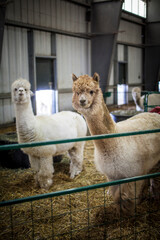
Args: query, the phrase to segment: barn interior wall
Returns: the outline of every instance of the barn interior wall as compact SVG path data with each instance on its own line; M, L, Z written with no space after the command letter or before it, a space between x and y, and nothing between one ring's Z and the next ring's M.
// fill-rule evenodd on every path
M109 80L108 91L114 92L113 93L113 95L118 93L117 92L118 76L118 63L121 62L126 64L127 68L127 81L126 79L128 86L128 101L132 101L131 91L134 86L138 86L141 87L143 83L143 63L142 65L143 57L143 51L142 44L143 40L142 31L143 26L142 22L143 20L139 18L133 17L130 16L125 13L122 13L119 29L117 39L117 44L112 65L113 70ZM116 104L117 100L116 96L111 97L113 98L108 98L107 100L107 104ZM138 22L140 24L137 24L137 20ZM125 15L125 19L124 21L124 17Z
M0 100L0 106L1 111L0 116L0 124L11 122L12 122L14 118L14 114L13 107L12 105L10 91L11 93L11 85L15 79L20 78L18 77L23 77L28 79L28 59L27 38L27 30L13 27L9 27L7 26L4 31L4 35L2 51L2 59L0 69L0 93L5 94L7 98L1 99Z
M70 31L70 36L67 35L55 33L56 50L57 80L58 97L59 111L64 110L73 110L71 101L72 95L72 83L71 74L74 73L78 76L82 74L91 74L91 41L89 38L72 36L71 35L76 33L87 34L90 30L90 22L86 21L86 16L87 8L67 1L53 0L41 1L32 1L24 0L22 5L22 0L16 0L7 5L6 12L6 22L11 21L13 25L6 24L5 27L2 51L2 61L0 69L0 94L5 94L4 97L0 97L0 124L12 122L15 115L11 101L10 94L10 86L14 80L21 76L25 78L29 79L28 50L27 33L30 29L26 27L12 27L17 23L30 24L34 26L48 27L50 29L56 29L66 31ZM142 48L135 45L141 45L142 41L142 31L141 18L137 18L134 16L130 16L123 12L118 32L117 41L116 54L114 54L113 61L111 66L110 75L108 86L108 91L115 92L117 84L117 79L118 75L117 70L117 65L119 61L123 61L127 62L128 70L128 84L131 84L130 91L133 84L142 84L142 78L140 74L142 74ZM52 56L52 33L48 31L37 30L33 29L34 41L34 57L39 56ZM113 93L110 98L107 99L107 103L112 104L116 102ZM139 24L134 23L134 21L139 21Z
M57 52L57 72L59 96L59 110L73 110L72 105L72 73L73 73L78 76L85 74L90 74L90 40L79 38L77 38L66 36L56 34Z
M69 1L55 0L49 0L41 1L43 0L38 1L26 0L20 1L22 0L16 0L7 5L6 14L6 18L13 21L16 21L24 23L47 27L55 29L59 29L68 31L77 32L82 32L86 33L87 29L87 25L85 19L86 9L82 6L71 3Z
M88 40L83 36L80 38L75 36L75 33L86 34L88 30L88 23L86 20L86 7L66 1L55 0L37 1L36 0L32 1L24 0L22 5L22 0L16 0L7 4L6 13L6 22L3 41L2 52L2 61L0 69L0 116L0 124L12 122L15 116L13 106L11 102L10 86L15 79L22 77L31 80L32 84L36 81L35 64L35 60L36 56L48 57L52 57L53 53L52 38L52 33L49 31L53 29L56 33L56 29L61 32L62 30L62 34L55 34L56 62L57 67L56 72L59 103L59 110L72 109L72 104L71 100L72 92L71 85L72 87L72 80L71 76L72 72L78 75L87 73L90 74L90 40ZM28 64L28 50L29 52L27 35L30 30L29 26L34 26L33 30L33 55L34 59L33 64ZM39 26L40 27L48 28L48 31L38 31ZM30 66L32 66L32 71L28 71ZM69 32L70 37L64 34ZM32 74L32 81L30 78L30 74ZM28 27L24 24L29 24Z

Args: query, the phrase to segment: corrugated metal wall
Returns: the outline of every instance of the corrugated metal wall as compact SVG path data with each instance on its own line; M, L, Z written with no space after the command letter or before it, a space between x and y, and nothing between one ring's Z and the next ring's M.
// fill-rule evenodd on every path
M11 104L10 94L11 90L11 85L14 80L20 77L23 77L28 79L28 59L27 38L27 30L13 27L5 27L3 44L2 53L2 60L0 68L0 93L7 95L6 100L5 98L0 100L0 124L7 123L13 121L14 115L13 107Z
M82 32L86 33L87 31L87 27L86 23L85 18L86 9L84 7L62 0L14 0L14 1L7 5L6 18L12 20L30 24L33 24L41 26L54 28L68 31L77 32Z
M51 33L39 31L34 31L34 43L35 55L38 56L51 56Z
M74 4L67 1L59 0L15 0L7 5L6 15L6 19L15 22L17 22L67 31L75 33L87 33L88 29L88 24L86 21L86 8L79 5ZM9 26L5 26L3 46L2 61L0 71L0 93L7 93L7 100L5 96L0 99L0 124L12 122L15 115L14 112L9 95L12 82L20 76L29 79L28 58L28 52L27 33L28 29ZM56 49L57 71L57 83L59 94L59 110L72 109L72 105L71 101L72 91L71 89L72 83L71 75L73 71L77 75L89 73L90 75L90 40L68 36L61 34L56 34ZM34 30L34 56L51 56L51 32L38 31Z
M129 85L128 92L129 90L128 100L130 101L132 100L131 91L133 87L133 85L138 86L142 85L143 80L142 79L142 60L143 62L142 55L142 48L135 45L141 45L142 43L142 26L143 25L134 23L134 21L132 22L121 20L119 30L117 42L118 42L117 46L117 50L115 54L113 65L112 73L110 77L109 86L109 91L113 92L113 89L117 89L116 88L118 81L118 65L117 67L118 62L122 62L126 63L127 67L127 84ZM111 97L113 98L107 99L107 104L111 104L116 103L115 100L117 98ZM140 18L139 21L141 22Z
M70 37L61 35L57 35L56 39L57 45L57 71L58 79L59 101L59 109L61 110L65 110L69 109L72 110L72 104L68 105L69 101L71 104L72 100L72 73L76 74L78 76L85 74L90 74L91 70L90 65L90 41L85 39Z
M67 1L59 0L15 0L7 5L6 19L11 21L16 22L55 29L77 33L87 33L89 28L89 24L86 20L86 8ZM4 95L0 98L0 124L12 122L15 115L14 112L10 97L10 87L13 81L19 77L23 77L29 79L28 50L27 34L28 28L16 27L5 25L4 39L3 44L2 61L0 69L0 94ZM90 59L91 55L91 43L89 39L72 36L67 36L63 34L56 34L56 51L57 73L58 98L59 110L63 110L72 109L72 105L71 101L72 95L72 83L71 74L74 73L78 76L82 74L91 74L91 63ZM109 91L113 92L117 83L116 74L115 76L116 68L115 62L122 61L127 61L128 67L128 83L130 84L141 83L142 59L142 49L121 44L118 44L111 73L109 87ZM34 38L34 56L51 56L52 52L52 33L44 31L33 30ZM141 25L136 24L121 20L119 31L124 30L118 34L118 41L126 43L141 44ZM114 103L114 98L112 93L112 97L106 101L110 104ZM127 48L127 60L126 57L124 48ZM88 2L84 0L83 2Z

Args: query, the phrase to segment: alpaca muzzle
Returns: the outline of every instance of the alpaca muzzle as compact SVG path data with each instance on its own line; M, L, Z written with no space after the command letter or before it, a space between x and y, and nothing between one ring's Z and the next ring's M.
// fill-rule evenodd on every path
M87 103L86 99L84 95L81 95L79 101L81 106L85 106Z
M80 104L81 106L85 106L86 105L86 101L87 100L84 99L80 100Z

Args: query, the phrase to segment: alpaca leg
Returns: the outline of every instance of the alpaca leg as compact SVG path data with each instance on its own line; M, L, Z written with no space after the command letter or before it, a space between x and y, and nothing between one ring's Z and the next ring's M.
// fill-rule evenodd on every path
M96 216L98 222L102 222L106 221L106 222L110 223L115 220L119 219L121 217L125 217L134 216L136 206L139 202L137 198L139 198L144 182L145 181L140 181L142 182L132 183L127 183L110 187L110 194L112 195L114 203L106 207L104 211L104 208L99 211Z
M69 154L71 159L70 168L70 178L72 178L72 179L82 171L83 157L84 144L86 143L82 142L79 142L75 147L68 151Z
M160 181L158 177L158 179L156 178L154 179L150 179L150 188L151 196L152 196L154 200L159 201L160 199Z
M35 185L38 186L39 186L38 177L37 179L37 174L39 170L40 166L40 158L33 156L30 155L29 158L30 163L31 167L36 173L34 177L35 181Z
M160 179L158 178L152 178L154 179L150 179L150 191L151 195L154 200L159 201L160 199ZM160 160L154 167L151 171L151 173L153 173L160 172Z
M123 184L119 186L113 187L111 187L111 193L113 197L115 203L116 203L114 207L116 208L115 210L118 216L122 215L123 216L133 216L135 211L136 206L140 201L140 195L142 192L142 191L145 181L140 181L136 182L132 182Z
M51 186L53 182L52 180L54 171L53 162L52 156L45 156L47 157L40 158L40 168L38 173L37 176L38 181L41 188L47 189Z
M34 171L38 172L40 167L40 159L38 157L32 156L30 154L29 159L31 167Z

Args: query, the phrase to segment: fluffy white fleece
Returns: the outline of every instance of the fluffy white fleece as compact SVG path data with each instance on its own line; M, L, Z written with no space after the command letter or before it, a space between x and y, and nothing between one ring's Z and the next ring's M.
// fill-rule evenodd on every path
M44 141L82 137L86 136L87 131L87 127L85 121L82 116L76 113L70 111L62 112L48 116L35 116L32 109L30 96L32 95L30 88L30 83L26 80L21 78L12 83L12 99L14 103L15 107L16 119L16 124L18 136L18 141L19 143ZM68 152L71 159L70 168L70 177L73 178L81 172L83 159L84 142L73 142L75 143L70 143L54 145L43 146L31 148L24 148L23 151L28 154L31 166L36 172L36 181L41 187L46 189L50 187L52 183L52 179L54 171L53 162L52 157L63 153Z

